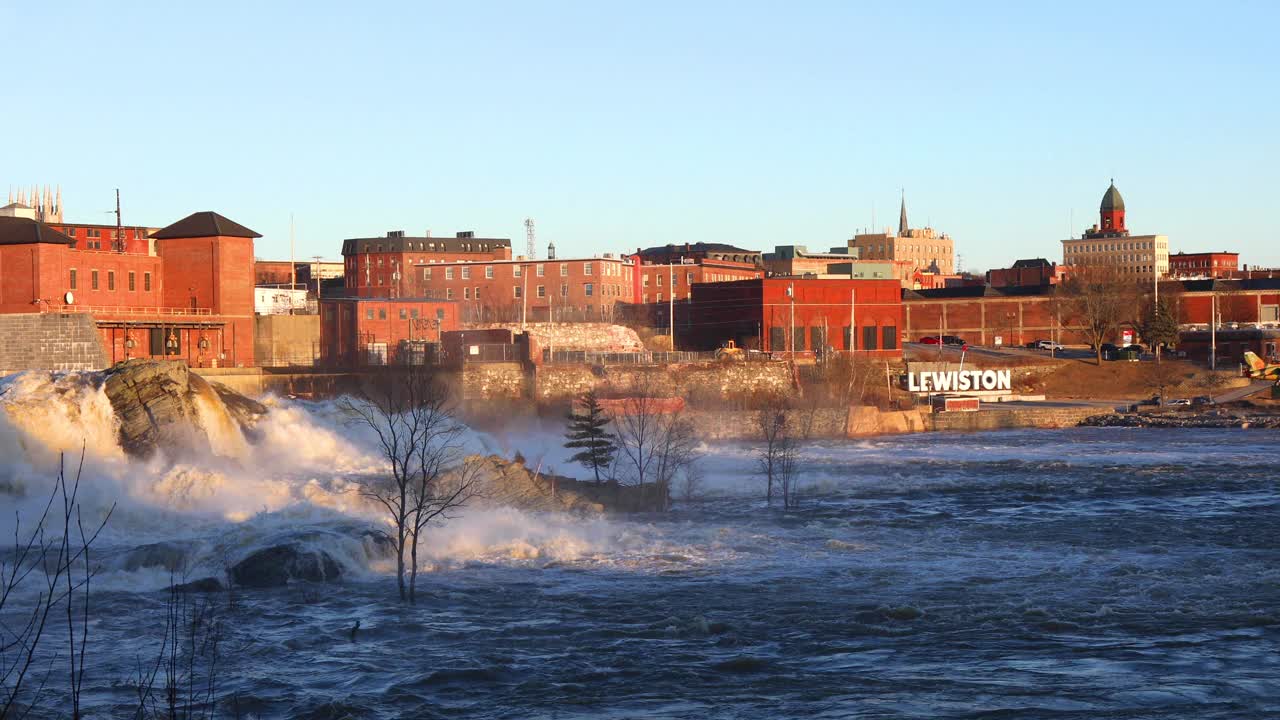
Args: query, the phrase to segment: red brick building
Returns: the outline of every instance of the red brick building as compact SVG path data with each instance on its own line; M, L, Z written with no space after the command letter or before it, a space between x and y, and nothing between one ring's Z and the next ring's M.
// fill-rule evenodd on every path
M408 237L401 231L389 231L386 237L346 239L343 244L344 270L346 295L350 297L407 297L414 293L408 289L409 271L416 266L443 263L500 261L511 261L511 241L507 239L475 237L473 232L458 232L455 238L421 237Z
M1169 255L1169 276L1173 278L1229 278L1239 273L1239 253L1222 252L1185 253L1181 252Z
M92 314L112 363L133 357L162 357L185 360L193 366L253 365L253 239L260 235L213 212L198 212L152 234L147 243L124 243L122 252L72 238L37 220L13 215L0 215L0 313L49 312Z
M673 297L677 300L690 299L694 284L724 282L763 278L764 268L749 262L725 260L702 257L694 258L682 263L678 259L673 264L655 264L646 262L639 256L632 256L637 268L632 289L633 302L643 303L660 303L670 301Z
M900 336L904 323L901 285L897 279L867 280L853 279L762 278L732 282L698 284L694 286L692 299L683 305L685 312L677 314L676 329L677 347L682 350L712 350L731 340L741 346L772 352L812 353L825 350L870 352L879 357L901 358Z
M1017 260L1012 267L989 270L986 274L986 284L996 288L1057 285L1065 278L1064 267L1043 258Z
M974 345L1023 345L1043 339L1055 340L1064 344L1085 343L1084 337L1067 317L1059 317L1059 304L1054 302L1054 287L1048 285L997 288L978 286L904 292L905 331L909 342L916 342L926 336L955 335Z
M606 255L598 258L582 258L419 264L412 267L404 280L406 289L416 297L459 302L463 321L472 322L535 320L544 321L551 317L559 321L593 320L612 321L616 304L633 302L634 267L628 260Z
M421 364L430 361L428 345L439 343L443 333L457 330L459 326L459 303L418 298L325 298L320 301L320 363L329 366L348 367L394 364Z

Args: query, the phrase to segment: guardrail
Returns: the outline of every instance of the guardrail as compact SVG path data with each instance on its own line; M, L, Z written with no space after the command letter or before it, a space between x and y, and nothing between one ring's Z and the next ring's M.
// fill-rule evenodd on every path
M78 305L50 309L49 312L57 312L62 314L83 313L94 313L135 316L208 316L212 314L209 308L152 307L99 306Z

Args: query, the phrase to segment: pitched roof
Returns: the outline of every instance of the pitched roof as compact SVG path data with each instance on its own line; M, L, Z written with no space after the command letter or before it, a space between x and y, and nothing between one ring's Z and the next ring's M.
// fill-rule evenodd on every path
M60 244L69 245L75 242L68 236L41 222L29 218L19 217L0 216L0 245L45 244Z
M151 237L157 239L195 238L220 236L229 237L257 238L261 235L215 212L203 211L194 213L154 233Z
M1011 267L1015 269L1030 268L1043 268L1052 267L1052 263L1043 258L1034 258L1030 259L1025 259L1017 260Z

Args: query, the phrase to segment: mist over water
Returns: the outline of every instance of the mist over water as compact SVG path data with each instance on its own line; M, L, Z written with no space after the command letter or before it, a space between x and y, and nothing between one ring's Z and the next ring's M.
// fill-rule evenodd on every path
M137 563L139 546L161 542L180 547L185 575L200 577L279 539L304 537L335 555L345 571L343 582L237 592L227 622L218 694L235 697L244 716L291 718L514 717L1259 718L1280 715L1280 499L1271 461L1277 436L1269 431L1087 429L916 436L808 444L803 455L803 506L793 513L765 507L748 445L707 446L702 496L667 515L588 519L499 508L475 509L433 531L417 607L395 603L393 565L343 529L380 521L350 489L353 479L380 466L370 438L343 423L335 405L271 399L255 443L227 435L208 456L131 461L115 445L110 406L91 378L30 373L3 381L0 423L0 502L21 508L42 498L58 450L86 448L85 505L100 510L119 503L98 552L106 567L96 581L86 695L102 717L116 717L132 698L126 684L139 659L157 651L171 569ZM554 431L475 436L476 450L522 454L573 475Z

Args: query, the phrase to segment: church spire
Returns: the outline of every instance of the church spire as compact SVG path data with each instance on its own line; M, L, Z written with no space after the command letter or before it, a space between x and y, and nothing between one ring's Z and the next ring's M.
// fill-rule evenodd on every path
M908 225L907 214L905 204L905 191L903 188L900 211L900 219L898 235L901 236L907 236L909 226Z

